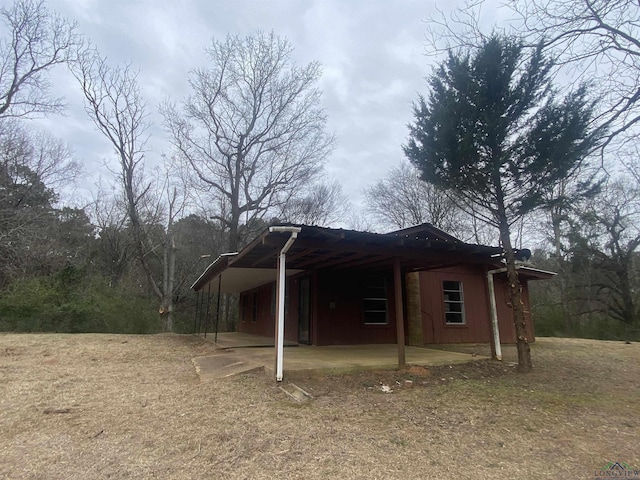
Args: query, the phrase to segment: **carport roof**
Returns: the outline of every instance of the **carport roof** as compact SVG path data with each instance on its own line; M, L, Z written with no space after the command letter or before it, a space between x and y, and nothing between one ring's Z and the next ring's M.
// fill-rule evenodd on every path
M391 267L397 260L404 271L432 269L464 263L475 263L499 266L502 248L464 243L430 224L425 224L384 234L302 225L285 224L301 228L297 238L287 253L287 274L313 269L332 269L336 270L353 269L383 270ZM191 288L199 291L223 272L222 291L229 292L243 291L275 280L278 254L291 235L287 232L270 231L268 228L239 252L222 255L212 263L194 283Z

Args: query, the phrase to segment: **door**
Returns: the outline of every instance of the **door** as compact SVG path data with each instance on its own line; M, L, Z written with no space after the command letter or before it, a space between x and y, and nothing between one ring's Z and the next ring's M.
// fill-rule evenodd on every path
M299 304L298 327L298 343L311 344L311 300L310 277L305 277L300 279L299 288Z

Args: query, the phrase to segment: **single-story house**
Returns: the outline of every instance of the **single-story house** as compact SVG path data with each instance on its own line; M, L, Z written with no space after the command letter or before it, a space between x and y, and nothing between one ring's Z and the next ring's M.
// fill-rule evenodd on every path
M384 234L302 225L287 224L269 227L239 252L220 255L191 286L193 290L240 294L240 306L237 331L276 338L276 348L281 351L284 340L317 346L360 344L398 344L400 364L404 363L404 345L425 346L432 344L468 342L491 342L494 353L500 358L500 343L514 343L516 339L501 248L465 243L428 223ZM523 292L529 341L535 340L529 309L528 281L548 278L554 274L523 265L518 266ZM281 361L275 377L282 380ZM522 250L517 254L528 257L529 250Z

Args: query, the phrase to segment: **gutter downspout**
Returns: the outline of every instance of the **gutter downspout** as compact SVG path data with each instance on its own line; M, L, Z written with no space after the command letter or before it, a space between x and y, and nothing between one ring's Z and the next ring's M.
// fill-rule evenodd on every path
M268 228L270 233L277 232L291 233L291 235L281 250L278 259L278 267L277 288L278 292L277 303L277 307L276 350L276 381L281 382L283 378L283 353L284 339L285 305L286 271L286 254L295 241L299 232L301 231L301 227L276 226Z
M496 269L487 271L488 293L489 297L491 321L494 344L495 352L495 359L501 361L502 359L502 353L501 349L500 338L497 315L497 310L495 296L494 280L493 276L497 273L503 273L508 270L505 268Z

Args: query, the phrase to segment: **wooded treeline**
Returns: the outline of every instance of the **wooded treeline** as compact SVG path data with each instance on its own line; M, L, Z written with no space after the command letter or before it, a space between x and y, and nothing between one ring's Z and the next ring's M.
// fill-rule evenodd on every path
M117 332L194 331L196 297L188 286L218 254L238 250L269 224L280 221L383 231L429 222L470 243L534 248L533 266L559 273L553 280L530 284L537 334L640 340L640 165L637 148L637 96L632 79L640 79L640 71L631 59L640 55L640 35L626 18L640 18L639 8L621 0L603 5L585 0L512 2L530 28L484 36L471 17L446 18L432 25L446 30L445 58L417 102L406 157L364 193L366 207L356 214L337 181L325 178L322 167L334 144L318 89L319 64L298 65L291 61L292 44L272 32L214 39L206 51L209 63L187 75L191 93L185 99L168 99L160 106L164 131L173 148L161 159L151 159L147 145L152 118L134 65L111 65L73 23L50 12L43 1L20 0L2 8L3 35L0 83L0 331ZM69 68L84 96L87 117L113 149L108 165L114 179L83 203L73 200L73 184L85 175L67 144L33 128L33 117L61 113L65 102L52 96L48 77L52 68ZM500 105L483 91L484 74L495 61L502 66L505 94ZM567 67L580 72L580 78L590 78L609 67L601 82L555 85L544 83L544 74L554 78ZM447 75L453 80L467 65L472 74L450 85L465 85L469 104L456 103L462 96L448 96ZM581 35L594 35L600 28L600 51L583 48ZM512 118L501 130L489 128L490 109L495 118ZM234 314L224 315L221 329L233 328ZM460 112L467 123L454 128L452 119ZM597 70L589 54L605 56ZM483 167L470 169L466 162L473 156ZM223 311L233 312L232 298L222 304ZM481 145L491 135L502 140ZM445 173L452 164L460 176ZM585 122L578 129L571 118Z
M339 184L323 178L322 167L335 139L326 132L326 116L320 105L319 64L297 65L291 60L292 44L275 34L260 32L244 37L228 35L224 40L213 39L206 51L210 64L188 75L192 94L184 99L167 99L161 107L165 131L174 148L169 155L149 161L150 112L134 65L111 65L73 23L48 10L43 0L18 0L0 11L6 34L0 46L0 152L2 158L0 236L3 261L0 270L0 330L93 331L150 332L192 329L195 296L187 290L202 269L222 252L236 251L272 221L315 223L339 220L346 211L346 201ZM111 147L114 156L106 162L114 180L96 191L87 205L68 207L73 181L83 177L68 148L58 140L34 132L32 118L61 113L64 103L50 94L49 76L54 67L68 68L84 96L87 116ZM233 326L233 315L225 314L225 329ZM230 312L234 299L226 299L223 311Z
M458 199L457 204L469 212L469 207L458 198L486 192L486 199L479 195L480 205L499 206L500 195L486 188L501 177L514 181L516 196L506 204L506 210L526 215L508 222L513 237L524 233L524 240L535 248L534 265L559 273L553 281L532 284L533 308L537 334L592 336L597 338L640 339L638 284L639 204L640 195L638 145L640 71L637 61L640 56L640 5L626 0L511 0L502 5L508 21L484 29L481 10L496 7L482 0L470 0L462 8L446 13L439 11L427 21L427 55L448 58L431 82L430 98L446 98L451 91L460 93L434 130L428 121L418 137L412 130L412 139L418 139L418 146L431 156L421 172L424 179L437 184L451 166L457 167L461 181L452 176L446 184L448 195ZM510 121L521 106L528 85L545 69L555 82L540 93L549 96L530 117L497 142L502 123ZM508 89L500 87L511 58L505 53L492 60L489 46L498 38L505 46L515 42L530 51L514 69ZM545 162L556 169L585 144L589 150L571 168L550 180ZM416 125L431 113L432 104L421 99L415 108ZM571 103L583 97L582 114L560 120ZM498 117L490 114L510 96L514 99ZM501 166L483 176L467 169L469 165L484 172L491 163ZM483 56L489 60L478 63L464 76L464 66ZM560 137L573 129L577 134L573 142L561 142ZM442 141L459 117L457 136ZM532 128L534 135L527 140L512 142ZM533 164L530 155L544 152ZM586 120L582 134L575 127ZM533 60L541 52L542 65ZM500 157L511 159L495 163ZM455 189L465 190L458 196Z

